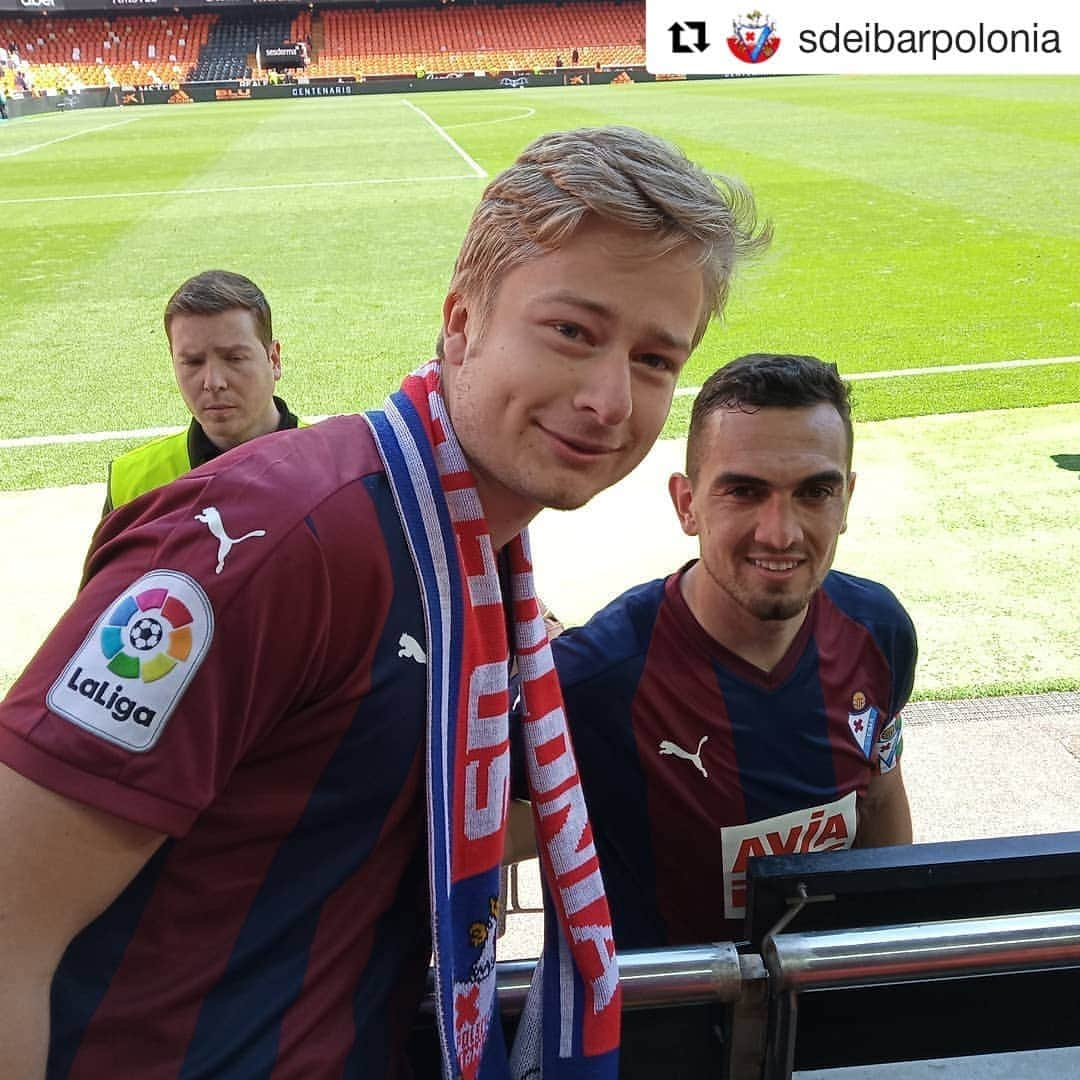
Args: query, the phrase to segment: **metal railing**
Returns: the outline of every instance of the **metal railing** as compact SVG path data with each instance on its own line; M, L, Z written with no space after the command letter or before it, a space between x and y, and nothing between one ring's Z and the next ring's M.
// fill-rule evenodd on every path
M797 999L801 991L1018 973L1080 966L1080 909L840 930L784 933L780 924L764 941L761 953L739 953L733 943L632 951L620 954L619 965L624 1007L627 1011L685 1006L714 1002L731 1006L733 1018L727 1064L716 1062L716 1074L740 1080L785 1080L792 1075L798 1015ZM501 1009L506 1016L521 1012L535 964L531 959L498 963L496 975ZM434 1010L430 993L423 1008L429 1013Z
M1080 910L1070 910L965 919L874 928L800 933L781 933L767 940L763 957L774 990L801 990L1006 973L1080 964Z

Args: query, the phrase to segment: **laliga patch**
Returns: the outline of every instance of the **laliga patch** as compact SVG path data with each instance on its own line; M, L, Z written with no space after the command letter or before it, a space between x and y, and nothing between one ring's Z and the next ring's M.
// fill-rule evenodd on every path
M107 740L135 752L144 752L154 745L203 659L213 636L213 611L202 587L185 573L157 569L141 577L106 609L50 690L45 701L54 713Z
M874 730L879 710L872 706L868 706L862 712L849 712L848 717L849 728L857 744L868 760L871 756L874 739ZM860 693L855 695L855 708L860 707L857 703L860 698L865 703L864 696Z

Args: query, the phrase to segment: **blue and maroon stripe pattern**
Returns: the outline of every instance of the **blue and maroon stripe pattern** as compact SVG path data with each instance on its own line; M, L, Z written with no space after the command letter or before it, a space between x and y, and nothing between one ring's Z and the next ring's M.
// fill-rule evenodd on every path
M875 583L833 572L812 602L806 620L784 658L771 673L763 673L714 642L692 616L680 593L679 574L632 589L595 616L586 626L557 638L553 644L620 949L740 938L742 923L724 917L724 880L720 830L834 802L849 793L864 794L878 762L865 754L849 728L849 714L864 703L876 708L879 728L903 708L912 687L916 639L909 619L891 593Z

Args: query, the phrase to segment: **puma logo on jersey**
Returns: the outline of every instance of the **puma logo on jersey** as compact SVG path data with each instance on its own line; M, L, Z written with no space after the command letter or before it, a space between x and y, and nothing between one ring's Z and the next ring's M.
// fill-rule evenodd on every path
M416 639L406 633L402 633L398 642L399 647L397 656L400 658L409 658L420 664L426 664L427 659L426 655Z
M195 515L195 519L207 525L210 532L218 541L218 549L216 571L217 575L222 572L226 558L235 545L251 538L265 537L266 531L261 529L251 531L237 538L232 538L227 534L218 509L211 506L203 509L200 513Z
M701 760L701 751L704 744L708 739L707 735L702 737L698 744L697 751L693 753L685 750L669 740L662 740L659 745L659 751L661 755L671 755L689 761L698 769L704 778L708 779L708 774Z

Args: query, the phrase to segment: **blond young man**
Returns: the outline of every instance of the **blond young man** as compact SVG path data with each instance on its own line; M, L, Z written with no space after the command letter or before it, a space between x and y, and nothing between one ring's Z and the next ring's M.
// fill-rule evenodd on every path
M81 594L0 708L0 1043L12 1075L95 1077L115 1073L225 1078L269 1075L375 1077L400 1075L401 1047L425 979L434 922L438 1021L445 1076L507 1076L494 998L494 920L509 778L506 675L512 647L531 707L532 788L550 886L571 952L556 1011L528 1026L515 1052L514 1075L539 1067L551 1078L582 1054L612 1077L618 1037L618 990L595 854L579 844L587 824L521 531L542 506L577 507L634 468L660 432L680 370L725 297L734 263L761 242L748 194L703 172L665 142L630 129L593 129L542 136L488 186L465 239L443 309L442 356L409 377L381 411L253 441L109 517L98 533Z

